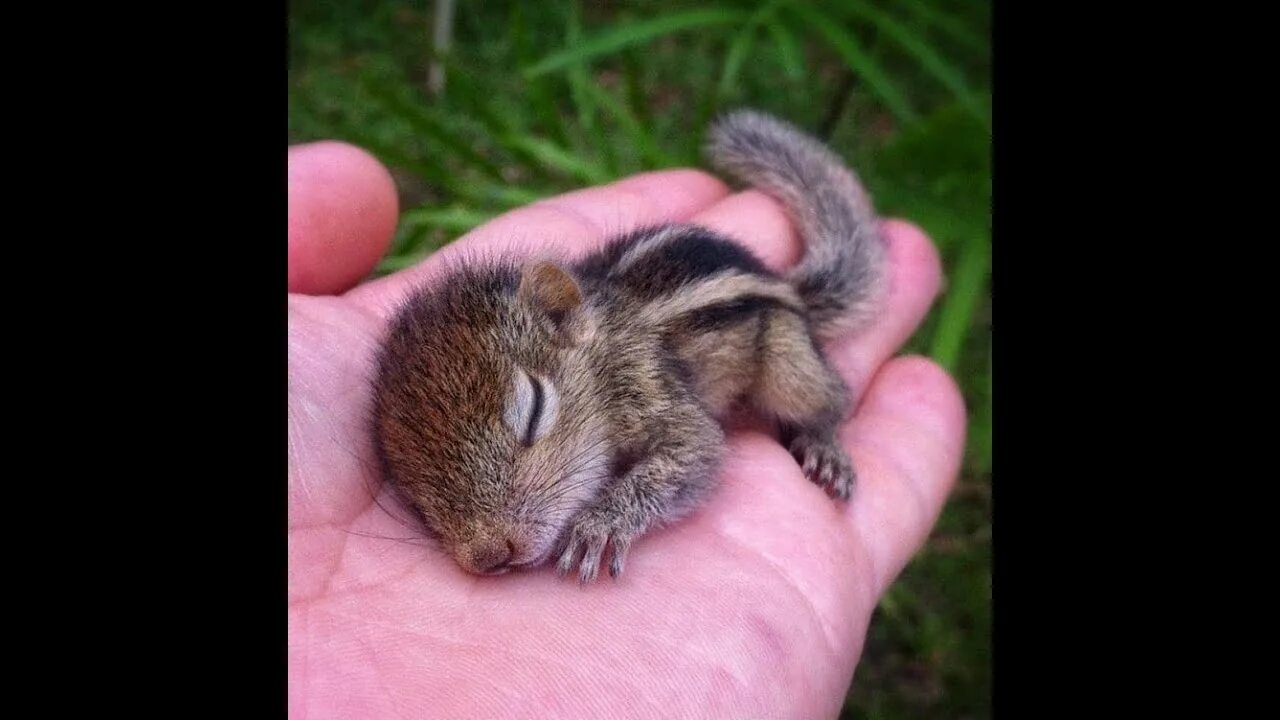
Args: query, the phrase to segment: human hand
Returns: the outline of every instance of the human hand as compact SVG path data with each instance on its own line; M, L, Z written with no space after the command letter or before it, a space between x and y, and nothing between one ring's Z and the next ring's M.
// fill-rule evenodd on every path
M494 577L471 576L404 526L374 470L367 406L375 351L386 322L406 293L438 273L443 259L460 251L500 247L532 250L544 245L581 253L618 231L663 221L686 220L712 227L744 243L775 269L793 263L803 251L779 204L755 190L732 194L719 180L689 169L650 173L543 201L498 217L409 270L354 287L387 249L398 207L390 176L375 160L347 145L319 143L289 149L289 699L291 718L440 717L657 717L830 718L839 713L877 600L926 538L956 477L963 449L964 407L954 383L936 365L922 358L890 358L917 327L938 291L941 270L935 249L919 230L902 222L886 221L891 273L887 311L866 333L828 347L828 355L860 397L856 413L840 434L857 468L859 483L848 505L833 501L803 476L791 455L770 436L746 429L732 433L718 488L704 507L686 520L638 539L622 578L585 585L558 577L552 567Z

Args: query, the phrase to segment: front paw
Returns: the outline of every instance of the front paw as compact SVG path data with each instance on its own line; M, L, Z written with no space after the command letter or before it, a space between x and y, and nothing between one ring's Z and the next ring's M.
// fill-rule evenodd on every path
M587 512L574 523L567 545L558 562L558 571L563 576L571 571L578 564L580 582L585 583L592 581L597 577L607 544L612 552L608 573L616 579L621 575L628 550L636 533L617 519L593 512Z
M855 477L851 462L847 454L834 438L821 438L809 435L801 435L792 442L790 449L793 455L801 465L803 473L814 483L826 489L831 494L840 499L848 499L855 481Z

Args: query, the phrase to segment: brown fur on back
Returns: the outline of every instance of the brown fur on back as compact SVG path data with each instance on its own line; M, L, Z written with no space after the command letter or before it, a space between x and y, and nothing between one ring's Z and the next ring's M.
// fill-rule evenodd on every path
M729 114L713 128L708 146L714 163L780 198L796 221L806 244L806 256L790 274L778 276L736 242L696 226L677 224L635 230L570 265L507 259L464 266L412 297L390 325L375 385L375 435L390 480L397 484L461 566L475 573L499 573L557 559L562 572L576 567L583 581L594 578L608 556L611 575L621 574L630 544L653 526L682 517L700 504L712 486L724 444L720 421L729 407L746 400L776 422L808 476L837 497L847 497L854 481L852 465L834 436L848 412L848 390L823 357L819 341L868 319L882 291L883 250L869 205L853 174L825 148L789 125L755 112Z

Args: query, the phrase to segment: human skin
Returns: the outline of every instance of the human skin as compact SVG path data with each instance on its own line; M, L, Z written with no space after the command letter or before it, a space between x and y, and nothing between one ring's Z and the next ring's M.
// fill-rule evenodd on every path
M631 550L625 575L582 585L547 568L492 577L469 576L425 539L377 476L368 433L369 384L377 342L397 302L416 286L431 282L448 254L499 249L580 253L620 231L663 221L695 221L747 244L770 266L783 269L803 251L779 203L756 191L732 193L721 181L693 169L648 173L515 209L472 232L411 269L357 286L388 247L398 212L394 186L387 171L363 151L339 143L318 143L289 149L289 627L289 710L291 718L822 718L839 714L878 599L925 540L959 472L966 416L959 391L945 372L925 358L892 356L920 323L940 288L939 256L928 238L908 222L885 221L891 267L889 296L882 317L864 334L828 345L828 355L858 395L857 410L840 435L857 468L858 483L848 505L834 501L803 477L795 460L771 436L749 427L732 431L718 487L704 507L685 520L642 537Z

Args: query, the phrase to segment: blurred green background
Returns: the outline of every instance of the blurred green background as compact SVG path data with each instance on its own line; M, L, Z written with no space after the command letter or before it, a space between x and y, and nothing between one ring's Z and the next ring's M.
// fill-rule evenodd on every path
M990 3L984 0L778 1L693 3L670 0L517 2L457 0L446 54L432 49L435 0L294 0L290 7L290 143L326 138L344 139L370 150L393 169L404 209L394 245L378 273L402 268L500 212L530 201L643 170L697 165L703 125L720 109L746 105L776 113L827 139L861 174L883 214L910 219L929 231L944 256L947 289L907 350L929 355L953 372L963 388L970 412L968 451L961 480L928 544L880 604L843 713L846 718L985 718L990 716L991 365L990 360ZM431 63L443 68L444 91L432 92Z

